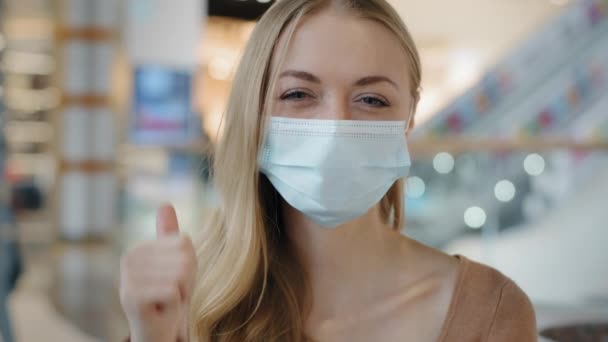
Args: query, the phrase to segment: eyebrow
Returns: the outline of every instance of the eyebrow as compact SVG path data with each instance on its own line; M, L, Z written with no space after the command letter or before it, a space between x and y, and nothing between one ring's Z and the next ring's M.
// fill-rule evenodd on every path
M286 70L280 74L279 78L288 77L292 77L300 79L306 81L314 83L321 83L321 80L316 76L308 72L303 71L291 70ZM362 78L355 82L355 86L361 87L377 83L385 82L390 84L396 88L399 88L397 84L389 78L384 76L368 76L363 78Z
M354 84L357 86L364 86L377 83L386 82L390 84L396 88L397 89L399 89L398 85L393 81L389 78L384 76L369 76L363 78L359 80Z
M288 77L292 77L304 80L305 81L316 83L321 83L320 79L316 76L310 73L302 71L290 70L286 70L280 74L279 78Z

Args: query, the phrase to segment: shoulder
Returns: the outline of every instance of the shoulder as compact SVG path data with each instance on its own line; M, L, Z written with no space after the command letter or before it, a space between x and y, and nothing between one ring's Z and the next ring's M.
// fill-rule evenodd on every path
M453 334L463 337L480 339L484 341L536 341L536 325L534 309L528 297L516 283L495 269L460 256L461 268L459 277L448 319L448 335Z

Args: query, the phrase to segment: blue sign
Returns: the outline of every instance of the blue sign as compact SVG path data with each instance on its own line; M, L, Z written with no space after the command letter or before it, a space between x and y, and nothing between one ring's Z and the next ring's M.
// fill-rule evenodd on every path
M190 142L200 136L201 127L197 116L192 110L192 75L188 72L153 66L140 66L135 69L134 80L134 88L133 107L130 132L131 140L136 143L170 145L178 145Z

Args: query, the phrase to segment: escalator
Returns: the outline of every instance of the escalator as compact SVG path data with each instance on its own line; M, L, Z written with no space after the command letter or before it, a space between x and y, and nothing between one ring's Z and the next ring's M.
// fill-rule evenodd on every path
M575 307L596 312L590 316L608 318L608 231L604 228L608 220L605 197L608 192L608 55L608 0L580 0L572 5L487 73L479 83L441 111L414 132L413 139L437 138L457 142L462 139L497 142L494 147L451 155L453 166L446 173L437 167L440 154L415 161L410 174L425 185L423 194L406 198L406 214L409 218L406 233L429 244L490 264L512 277L530 296L534 302L569 308ZM539 305L542 324L548 326L560 321L551 318L573 316ZM494 148L504 143L505 149Z

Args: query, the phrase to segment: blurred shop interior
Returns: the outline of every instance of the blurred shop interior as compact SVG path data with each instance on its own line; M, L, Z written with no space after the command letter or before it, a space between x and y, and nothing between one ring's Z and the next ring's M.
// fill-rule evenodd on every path
M119 257L132 244L155 237L155 208L166 201L175 204L182 229L194 231L216 202L208 170L236 64L257 19L274 0L179 0L179 6L172 0L0 0L0 219L0 256L9 261L8 244L20 246L23 266L15 289L7 298L14 341L118 341L128 333L117 295ZM535 302L541 338L550 342L560 326L580 324L600 330L599 322L608 324L608 122L608 0L425 0L388 0L403 17L419 47L423 64L423 90L410 143L413 165L406 186L406 228L403 233L453 254L460 254L491 265L514 279Z

